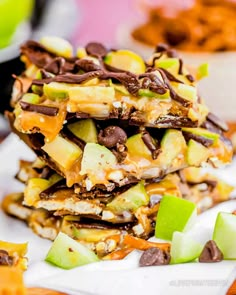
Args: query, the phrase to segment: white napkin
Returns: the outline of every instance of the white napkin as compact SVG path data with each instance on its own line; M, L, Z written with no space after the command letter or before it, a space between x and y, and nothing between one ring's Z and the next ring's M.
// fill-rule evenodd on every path
M0 239L15 242L29 242L29 249L28 253L29 263L29 267L25 274L25 281L28 286L38 286L51 288L71 294L118 295L165 294L170 295L174 294L193 295L206 294L211 295L224 294L236 277L236 261L223 261L219 263L208 264L200 263L189 263L176 265L160 266L142 268L138 267L138 261L141 254L139 251L135 251L123 260L119 261L105 261L91 264L68 271L50 265L44 261L45 256L51 245L50 241L42 239L33 234L31 230L23 223L7 216L0 210ZM18 168L17 162L19 158L28 159L33 159L35 155L15 136L11 134L4 143L0 147L0 199L6 193L23 189L12 179ZM189 233L193 238L203 243L210 239L217 214L220 211L230 212L236 209L236 200L232 200L219 205L198 216L198 220L194 228ZM229 168L230 174L229 176L226 169L220 172L224 178L233 181L233 173L236 174L236 169Z

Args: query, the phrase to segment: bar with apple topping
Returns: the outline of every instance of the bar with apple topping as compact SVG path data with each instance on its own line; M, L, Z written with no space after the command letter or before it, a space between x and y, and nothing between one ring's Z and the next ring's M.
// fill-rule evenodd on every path
M145 61L136 53L126 50L109 50L99 43L90 43L79 49L74 57L72 47L67 41L53 37L44 37L41 42L27 41L21 48L21 57L27 69L17 78L13 89L12 100L13 112L5 112L12 129L35 153L37 158L34 162L21 161L19 171L15 177L25 185L24 192L11 194L5 197L2 206L6 213L25 221L32 230L38 235L52 240L56 239L55 244L60 246L66 239L62 232L95 251L98 256L107 259L116 259L123 258L134 249L145 250L155 247L155 243L144 241L154 233L161 200L173 196L170 201L186 208L194 208L194 213L203 211L222 201L229 199L232 187L211 175L203 174L200 167L205 166L217 167L230 163L232 156L232 144L224 135L228 126L216 116L210 112L197 92L197 80L207 74L207 66L203 65L193 73L183 63L174 50L162 45L157 46L156 50L149 60ZM149 250L167 261L170 243L156 244L164 252ZM81 244L77 246L69 237L67 241L73 249L87 252ZM46 258L56 263L54 250L54 246ZM94 253L90 253L92 261L97 261ZM163 229L157 228L163 234Z

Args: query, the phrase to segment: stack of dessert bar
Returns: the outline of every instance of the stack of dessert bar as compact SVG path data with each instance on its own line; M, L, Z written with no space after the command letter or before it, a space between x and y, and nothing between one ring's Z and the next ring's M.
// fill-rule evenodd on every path
M17 178L26 185L24 192L8 195L3 202L3 208L7 213L24 220L39 235L53 240L60 230L92 248L101 256L111 252L115 246L104 242L111 236L129 234L146 239L153 234L156 217L162 195L173 195L191 200L196 203L201 211L229 198L232 188L215 177L203 174L200 168L187 168L207 166L219 167L230 162L232 157L232 147L230 142L224 135L227 125L209 111L203 100L199 95L196 88L197 80L204 75L204 66L191 74L175 51L163 45L159 45L149 60L144 61L141 56L127 50L109 50L99 43L90 43L84 48L79 48L75 55L68 41L53 37L45 37L40 42L28 41L21 48L21 58L27 68L16 80L13 90L12 100L13 112L6 113L13 130L36 154L35 162L21 161Z

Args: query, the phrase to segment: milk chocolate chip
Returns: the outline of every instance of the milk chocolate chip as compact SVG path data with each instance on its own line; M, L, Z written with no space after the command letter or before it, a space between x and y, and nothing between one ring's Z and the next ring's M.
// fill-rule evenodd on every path
M124 130L121 128L117 126L109 126L103 130L102 129L98 135L98 143L103 145L109 148L115 147L118 144L123 144L126 142L127 138L127 136Z

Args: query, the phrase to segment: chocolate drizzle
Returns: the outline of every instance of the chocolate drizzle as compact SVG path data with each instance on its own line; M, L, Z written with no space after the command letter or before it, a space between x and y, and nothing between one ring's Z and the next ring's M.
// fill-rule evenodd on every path
M56 116L58 114L59 110L59 108L55 107L48 106L42 105L38 105L29 103L24 101L21 101L19 102L22 109L22 110L30 112L34 112L44 114L42 115L52 116Z
M160 154L161 150L154 144L153 140L148 131L145 130L142 134L142 139L144 143L150 151L151 151L153 160L157 159L157 156Z
M126 87L130 94L137 96L140 89L149 89L153 92L160 94L165 94L169 88L171 98L185 107L189 107L192 103L177 94L170 85L170 81L179 83L183 83L168 71L162 68L156 69L154 68L155 60L153 61L153 65L149 66L146 73L139 75L113 67L104 63L103 59L106 55L108 51L102 44L94 42L88 44L85 48L88 54L98 58L100 65L95 64L93 61L84 59L59 57L49 51L42 45L34 41L27 41L21 48L22 54L25 54L30 60L33 63L40 68L57 75L54 77L44 77L40 80L35 79L31 84L40 86L53 82L69 83L78 84L87 81L96 77L103 80L112 79L116 80ZM166 56L176 57L176 52L168 48L168 46L161 44L156 48L156 52L161 54L154 59L160 58L164 51L168 55ZM157 70L161 73L164 83L152 72ZM181 75L183 63L179 58L180 62L179 72ZM78 69L84 71L84 73L78 73ZM189 81L193 78L189 76Z
M184 98L178 95L174 90L170 84L169 80L181 83L183 82L181 82L173 76L167 71L163 69L158 69L161 74L164 81L164 82L168 88L170 92L170 95L173 100L177 101L183 105L185 107L189 107L193 104L191 102Z

